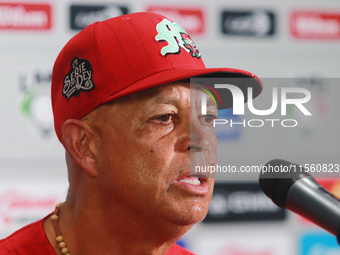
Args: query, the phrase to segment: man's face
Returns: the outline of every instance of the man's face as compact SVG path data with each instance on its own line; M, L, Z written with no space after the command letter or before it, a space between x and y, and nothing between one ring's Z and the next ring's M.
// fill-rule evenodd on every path
M150 218L165 220L176 224L187 225L201 221L206 215L213 190L214 178L208 178L190 177L190 165L215 165L217 141L215 135L213 125L213 119L217 117L217 110L215 106L208 106L207 115L202 116L200 103L202 90L195 89L190 93L189 83L179 82L141 92L102 106L97 109L92 125L97 129L100 142L100 148L99 159L97 164L101 186L112 203L123 205L127 210L131 210Z

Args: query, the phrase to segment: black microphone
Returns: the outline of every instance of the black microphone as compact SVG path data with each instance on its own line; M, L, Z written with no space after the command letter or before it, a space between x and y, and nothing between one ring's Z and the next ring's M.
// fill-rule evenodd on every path
M308 219L337 237L337 240L340 246L340 200L322 187L305 169L298 165L282 160L277 159L269 162L262 169L259 180L260 186L263 192L278 206L292 211Z

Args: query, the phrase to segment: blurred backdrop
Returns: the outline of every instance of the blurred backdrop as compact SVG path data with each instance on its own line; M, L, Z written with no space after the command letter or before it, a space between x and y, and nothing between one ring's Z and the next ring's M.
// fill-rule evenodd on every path
M64 200L67 192L67 177L63 148L54 133L50 101L50 90L51 72L54 61L62 47L74 34L93 22L132 12L149 11L160 13L176 21L192 36L207 67L231 67L247 70L264 79L265 92L267 79L304 78L303 86L316 91L318 97L313 106L318 113L313 122L304 123L301 127L286 135L271 133L270 139L257 134L254 130L234 128L218 135L220 151L229 151L237 163L247 156L248 164L260 164L279 156L303 164L318 159L338 164L339 125L338 114L340 86L337 82L340 66L340 2L333 0L312 1L306 0L260 0L256 1L246 0L235 1L225 0L169 0L165 1L139 0L102 0L98 1L80 0L28 0L12 1L0 1L0 212L0 238L4 238L16 229L43 217L52 211L56 203ZM236 180L221 178L217 180L216 189L206 221L197 225L180 240L181 244L199 255L329 255L340 254L335 238L303 219L273 205L260 191L256 178ZM335 195L340 196L340 179L321 179L322 184ZM227 164L228 160L220 154L221 161ZM272 150L273 139L275 139L276 150ZM259 138L249 143L250 136ZM287 139L294 142L294 146L287 144ZM227 111L222 116L229 116Z

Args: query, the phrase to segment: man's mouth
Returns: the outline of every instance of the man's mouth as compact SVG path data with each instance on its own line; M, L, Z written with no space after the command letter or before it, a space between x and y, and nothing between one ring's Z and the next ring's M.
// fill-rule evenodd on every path
M199 177L186 177L184 178L179 180L179 182L182 182L187 183L193 185L197 185L197 186L201 184L201 181Z
M198 176L190 176L190 173L187 174L182 176L177 179L174 183L175 185L181 189L193 194L201 194L201 195L205 194L209 192L208 179L209 178Z

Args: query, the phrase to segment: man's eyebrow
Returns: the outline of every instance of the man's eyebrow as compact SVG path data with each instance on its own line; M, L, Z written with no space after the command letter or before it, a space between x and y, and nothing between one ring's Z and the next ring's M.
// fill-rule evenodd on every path
M154 100L151 100L156 104L170 104L176 106L180 105L179 104L177 100L171 99L164 97L161 96L154 98ZM207 101L207 106L215 106L215 103L212 98L208 96Z
M173 105L178 106L178 101L171 99L160 96L154 99L156 100L154 102L157 104L169 104Z

